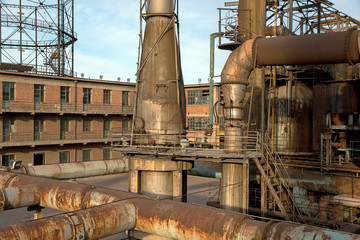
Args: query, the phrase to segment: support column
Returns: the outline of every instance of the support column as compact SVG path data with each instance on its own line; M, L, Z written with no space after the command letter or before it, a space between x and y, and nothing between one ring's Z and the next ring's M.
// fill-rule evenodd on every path
M140 194L153 198L168 199L185 202L187 201L187 170L193 169L193 163L189 162L181 162L173 161L169 158L160 158L148 156L137 156L129 158L129 192ZM145 239L162 240L166 238L133 230L128 231L128 236L130 240Z
M137 156L129 158L129 191L133 193L143 194L144 195L155 198L163 198L177 200L186 202L187 184L187 176L186 171L192 169L193 164L189 162L181 162L173 161L168 158L162 158Z
M248 179L249 177L248 164L240 164L224 163L222 166L222 174L221 183L220 200L221 208L229 210L243 213L247 213L248 205Z

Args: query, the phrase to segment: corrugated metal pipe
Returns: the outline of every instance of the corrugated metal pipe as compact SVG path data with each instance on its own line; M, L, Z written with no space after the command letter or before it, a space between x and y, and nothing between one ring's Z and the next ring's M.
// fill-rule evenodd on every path
M252 220L250 216L208 207L188 204L169 200L154 200L139 195L121 191L94 187L86 185L73 183L3 172L0 176L0 187L15 187L33 184L38 187L40 194L40 204L46 207L66 211L72 211L84 209L104 204L109 204L86 210L4 227L0 229L0 239L41 239L45 238L54 239L71 239L74 234L80 236L85 225L84 236L88 239L96 239L134 228L141 231L173 239L284 239L289 238L293 239L360 239L360 236L309 226L286 222L264 222ZM135 211L135 219L133 216Z
M11 170L14 172L35 176L50 178L59 179L69 179L82 178L96 176L115 174L121 173L128 172L128 159L118 159L116 160L95 161L83 162L68 163L58 164L42 165L34 166L25 166L18 170Z

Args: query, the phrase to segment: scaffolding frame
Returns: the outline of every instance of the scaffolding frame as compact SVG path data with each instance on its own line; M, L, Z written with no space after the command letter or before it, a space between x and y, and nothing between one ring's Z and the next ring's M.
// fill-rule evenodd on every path
M6 0L0 0L0 70L23 72L50 75L74 77L74 44L77 40L77 35L74 30L74 0L17 0L15 5L14 1Z

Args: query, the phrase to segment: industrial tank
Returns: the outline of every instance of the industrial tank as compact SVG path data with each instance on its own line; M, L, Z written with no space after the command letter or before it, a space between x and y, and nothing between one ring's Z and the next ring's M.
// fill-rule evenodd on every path
M302 83L296 83L291 87L285 86L277 87L275 95L275 106L276 110L275 113L274 136L274 145L277 151L285 153L296 152L308 152L312 151L312 103L313 95L312 90Z

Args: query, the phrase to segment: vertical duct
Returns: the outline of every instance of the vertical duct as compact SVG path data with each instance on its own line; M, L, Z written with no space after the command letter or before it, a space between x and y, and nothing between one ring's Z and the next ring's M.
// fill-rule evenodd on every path
M146 25L142 48L140 65L137 75L137 79L138 89L137 90L134 129L135 133L147 134L148 136L143 144L164 144L166 145L179 143L179 135L183 134L185 127L185 97L184 88L180 63L180 57L176 31L175 26L176 21L175 6L175 0L148 0L146 7Z

